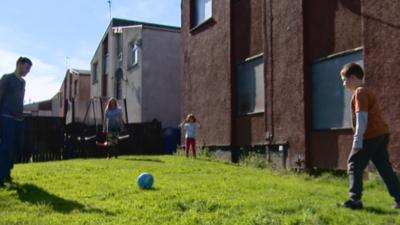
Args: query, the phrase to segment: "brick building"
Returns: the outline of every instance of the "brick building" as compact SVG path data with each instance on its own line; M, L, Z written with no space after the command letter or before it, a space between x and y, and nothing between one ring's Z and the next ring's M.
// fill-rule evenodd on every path
M71 69L67 69L66 73L60 89L59 96L59 112L61 117L65 118L66 125L74 122L81 123L83 122L87 107L90 97L90 70Z
M176 27L141 22L123 19L113 18L106 30L91 61L91 97L96 115L89 114L89 117L96 117L96 121L101 124L101 117L106 101L109 97L115 97L123 108L125 120L129 123L140 123L149 122L155 119L161 122L164 127L177 127L180 119L180 65L181 41L180 28Z
M385 118L390 125L392 137L390 148L393 165L400 170L400 138L399 96L400 48L400 2L393 0L374 1L370 0L231 0L223 1L201 0L182 1L182 39L183 47L182 80L182 110L184 114L191 112L197 116L202 125L199 138L205 145L233 149L239 149L244 146L279 146L284 149L288 146L287 166L294 166L299 158L305 159L305 166L310 167L346 169L347 156L351 146L352 137L348 103L350 95L341 85L339 71L342 65L355 60L365 68L366 82L376 93Z

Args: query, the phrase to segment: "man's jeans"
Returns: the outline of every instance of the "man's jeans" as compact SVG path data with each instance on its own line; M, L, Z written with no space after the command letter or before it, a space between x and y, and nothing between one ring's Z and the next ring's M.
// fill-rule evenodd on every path
M21 151L23 146L24 140L24 122L15 120L11 118L0 116L0 183L2 183L5 177L9 176L14 163L14 157L17 153Z
M362 196L363 187L362 186L363 179L362 175L364 170L368 164L369 160L372 161L383 180L390 194L395 200L396 202L400 201L400 184L395 174L389 161L389 157L387 148L389 141L389 134L380 136L364 140L363 143L363 149L356 151L352 150L349 157L348 162L348 172L349 176L350 186L349 190L350 198L360 200Z

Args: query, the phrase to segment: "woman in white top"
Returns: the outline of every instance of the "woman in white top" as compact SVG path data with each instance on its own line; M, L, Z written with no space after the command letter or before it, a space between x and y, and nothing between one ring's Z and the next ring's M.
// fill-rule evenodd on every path
M195 117L193 114L188 114L186 118L179 126L185 130L185 145L186 157L189 157L189 150L190 146L192 147L193 157L196 158L196 138L197 128L201 127L200 126Z

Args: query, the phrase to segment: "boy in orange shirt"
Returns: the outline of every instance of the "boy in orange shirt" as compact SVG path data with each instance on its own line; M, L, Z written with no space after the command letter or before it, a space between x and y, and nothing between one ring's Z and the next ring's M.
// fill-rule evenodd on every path
M363 81L364 75L363 69L357 63L349 63L344 66L340 73L344 86L352 92L351 109L352 113L353 127L354 134L352 148L348 161L348 171L350 184L349 191L350 198L342 206L353 209L361 209L363 206L361 201L362 193L363 172L370 159L374 164L387 187L388 191L395 201L394 208L400 208L400 184L391 166L387 149L389 140L389 130L388 126L382 117L375 95L365 86Z

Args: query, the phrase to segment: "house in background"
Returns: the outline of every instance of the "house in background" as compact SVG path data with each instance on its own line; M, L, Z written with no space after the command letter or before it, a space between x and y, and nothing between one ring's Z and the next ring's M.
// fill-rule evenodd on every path
M393 140L398 140L400 136L400 120L398 114L400 110L399 97L400 52L395 50L400 48L400 32L396 16L400 16L400 2L395 1L351 0L324 1L314 0L238 0L232 1L192 0L182 2L182 104L183 114L193 112L202 124L198 139L208 147L225 148L240 152L241 147L265 149L277 149L288 153L286 162L289 167L301 166L336 169L345 169L352 139L351 122L348 112L349 93L342 87L338 74L342 65L355 60L365 68L367 85L371 84L371 88L376 93L385 118L390 125ZM400 154L397 150L400 146L400 142L391 140L390 149L392 162L396 168L400 169Z
M160 121L164 127L177 127L180 120L180 83L181 41L180 28L176 27L113 18L110 23L91 61L91 102L93 106L93 113L89 113L90 121L94 121L98 124L102 122L103 111L108 97L116 97L123 109L125 120L129 123L141 123L156 120Z
M84 118L87 110L90 97L90 70L71 69L67 69L66 73L60 89L59 95L60 95L58 104L60 109L60 116L65 118L65 124L76 123L83 123Z
M24 111L23 111L25 116L40 117L61 117L59 111L60 110L59 105L59 99L60 93L57 93L52 99L34 103L24 105Z

